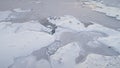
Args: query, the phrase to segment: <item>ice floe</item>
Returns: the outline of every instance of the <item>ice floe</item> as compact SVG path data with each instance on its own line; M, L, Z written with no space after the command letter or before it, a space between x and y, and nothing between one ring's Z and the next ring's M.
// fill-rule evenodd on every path
M2 62L0 62L2 68L8 68L6 67L13 68L40 68L42 65L42 68L49 68L47 67L56 68L56 67L63 68L78 68L83 66L83 68L90 67L90 66L95 68L96 67L100 67L98 68L105 67L109 67L111 66L116 68L118 67L119 68L120 67L118 59L119 61L120 57L119 58L120 51L119 46L120 36L120 32L103 26L95 23L94 22L90 22L93 24L86 27L85 26L84 24L74 17L69 15L65 15L67 16L53 17L47 17L48 23L53 24L57 27L54 34L50 34L49 32L53 31L48 27L53 27L51 26L47 27L43 25L37 21L30 21L22 23L2 22L0 22L0 40L1 48L2 48L0 53ZM16 59L13 61L14 57ZM90 54L92 53L93 55ZM95 62L98 61L100 62Z
M26 10L28 9L25 10L20 8L15 8L17 9L13 9L13 11L18 12L30 12L31 10L30 9Z
M117 57L113 56L114 57L109 56L105 56L94 54L90 54L89 56L88 54L87 60L86 58L85 62L82 63L75 66L77 67L74 68L81 68L79 67L84 68L119 68L120 66L119 62L120 64L120 56Z
M118 20L120 20L120 8L116 7L108 6L102 3L102 2L91 1L89 2L84 3L94 10L100 12L104 13L108 16L116 18Z
M17 23L5 22L1 22L0 25L0 44L2 49L0 49L1 51L0 50L1 59L0 57L1 62L0 63L0 67L5 68L6 68L13 63L13 59L16 57L23 56L24 54L24 56L29 54L35 50L45 46L52 42L53 42L54 38L52 36L45 32L44 34L44 28L46 28L38 23L31 21L32 22L21 23Z

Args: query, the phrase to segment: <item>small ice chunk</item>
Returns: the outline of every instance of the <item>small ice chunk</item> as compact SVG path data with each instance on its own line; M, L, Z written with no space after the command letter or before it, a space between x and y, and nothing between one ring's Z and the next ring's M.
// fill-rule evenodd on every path
M13 9L13 11L18 12L30 12L31 10L30 9L26 9L16 8L17 9Z

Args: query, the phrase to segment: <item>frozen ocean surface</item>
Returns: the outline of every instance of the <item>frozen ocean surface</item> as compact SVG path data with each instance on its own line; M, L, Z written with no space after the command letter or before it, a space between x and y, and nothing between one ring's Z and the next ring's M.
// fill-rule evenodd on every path
M22 1L16 0L1 0L0 3L0 47L1 45L0 52L0 68L120 68L120 4L119 6L120 1L118 0L20 0Z

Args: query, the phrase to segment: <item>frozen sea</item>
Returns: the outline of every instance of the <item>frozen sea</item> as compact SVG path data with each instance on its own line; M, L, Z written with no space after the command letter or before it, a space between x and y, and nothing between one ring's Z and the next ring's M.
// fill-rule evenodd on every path
M118 0L0 0L0 54L0 68L120 68L120 1Z

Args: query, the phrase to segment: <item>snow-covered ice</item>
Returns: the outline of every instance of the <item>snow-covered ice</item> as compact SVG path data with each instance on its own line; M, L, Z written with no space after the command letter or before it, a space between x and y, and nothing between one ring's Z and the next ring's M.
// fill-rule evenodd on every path
M86 2L86 6L87 5L94 10L99 12L104 13L108 16L116 18L118 20L120 20L120 8L116 7L108 6L102 3L103 2L89 1L91 2Z
M59 16L57 15L49 16L41 21L41 19L37 18L39 19L33 18L37 15L33 14L34 11L39 16L35 10L29 8L25 9L17 7L18 8L11 9L11 11L0 11L0 47L1 45L0 52L0 68L81 68L79 67L86 68L120 68L120 33L119 29L117 30L110 28L107 27L96 22L89 20L89 23L86 23L82 20L71 15L63 15ZM77 6L72 6L75 8L78 6L83 5L82 7L86 6L92 8L93 10L101 12L106 14L107 16L114 17L119 21L120 13L119 14L120 10L118 7L113 7L106 5L101 2L82 0L83 2L84 3L79 2L81 1L73 2L77 4ZM43 6L44 2L39 0L35 0L37 1L31 1L30 0L29 5L34 4ZM65 0L66 2L64 3L67 3L67 0ZM45 6L43 7L47 7L49 6ZM39 7L35 8L36 9Z
M90 54L90 56L89 54L87 58L83 63L76 65L76 67L74 68L81 68L79 67L84 68L119 68L120 66L120 56L116 57L115 56L111 57L109 56L105 56L94 54Z
M13 9L13 11L18 12L30 12L32 10L28 9L30 10L24 10L20 8L16 8L18 9Z
M9 68L38 68L42 66L43 68L47 68L50 67L55 68L59 66L61 68L78 68L85 65L85 66L99 67L103 67L103 65L100 65L104 62L108 64L104 65L105 66L109 66L109 62L110 64L112 62L108 60L106 61L104 59L105 56L107 59L111 58L112 61L116 63L120 63L118 62L120 61L116 60L115 61L113 56L115 56L119 59L118 55L119 57L120 51L119 46L120 36L120 32L103 26L92 22L90 22L94 24L87 26L89 27L85 27L85 25L74 17L72 16L67 15L67 16L54 17L50 18L52 17L47 18L48 21L53 24L57 26L53 35L49 34L50 31L48 30L51 28L48 28L41 24L37 21L31 21L23 23L19 23L3 22L0 23L0 32L1 36L0 40L0 44L2 44L2 48L0 53L2 57L0 59L3 61L1 62L0 63L2 64L1 67L5 68L9 66ZM96 60L103 60L98 62L93 62L95 64L90 64L92 61L93 60L91 59ZM110 66L116 67L120 67L120 65L119 64L115 64L118 66L115 66L114 64ZM59 44L56 42L53 41L59 40L60 41ZM94 54L96 54L91 56L90 53ZM94 57L98 57L95 59L94 58ZM97 54L99 54L99 55L95 55ZM82 67L85 68L87 67ZM6 55L6 59L5 57Z
M54 38L48 34L40 31L45 29L41 29L43 26L38 23L32 23L34 22L30 23L31 22L25 23L17 23L13 24L10 22L1 22L0 25L1 29L0 27L0 45L2 49L0 49L1 51L0 50L1 59L0 57L1 62L0 63L0 67L5 68L6 68L13 63L13 59L16 57L28 55L35 50L45 46L52 42L53 42Z

